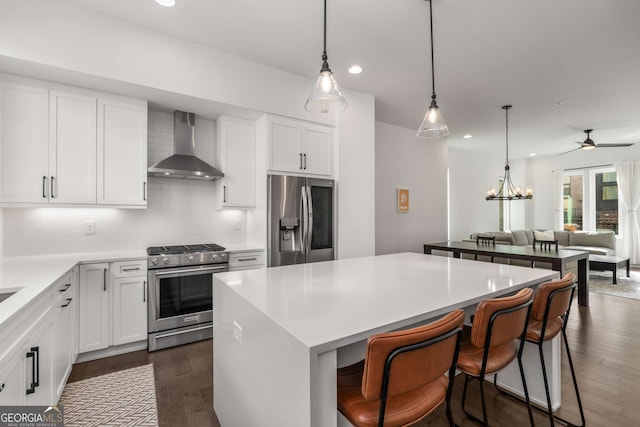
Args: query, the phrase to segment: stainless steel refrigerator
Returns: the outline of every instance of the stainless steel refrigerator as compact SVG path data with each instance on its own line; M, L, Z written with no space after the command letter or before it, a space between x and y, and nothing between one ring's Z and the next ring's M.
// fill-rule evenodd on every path
M334 180L292 176L268 175L268 197L267 201L268 221L268 266L279 266L331 260L334 260Z

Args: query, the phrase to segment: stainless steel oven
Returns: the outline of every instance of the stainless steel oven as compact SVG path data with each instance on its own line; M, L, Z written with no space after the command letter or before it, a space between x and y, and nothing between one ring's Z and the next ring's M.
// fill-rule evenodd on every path
M213 306L212 289L213 274L228 271L228 255L221 246L210 244L203 245L191 245L148 248L149 257L148 268L149 297L148 306L149 352L182 344L212 337Z

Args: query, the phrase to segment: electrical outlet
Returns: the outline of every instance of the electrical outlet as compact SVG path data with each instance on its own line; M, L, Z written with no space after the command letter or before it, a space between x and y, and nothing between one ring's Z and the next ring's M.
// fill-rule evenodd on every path
M233 335L235 340L241 345L242 345L242 332L243 330L241 326L235 321L233 323Z
M88 220L90 221L84 221L84 234L87 235L94 235L95 233L95 229L96 225L95 221L94 221Z

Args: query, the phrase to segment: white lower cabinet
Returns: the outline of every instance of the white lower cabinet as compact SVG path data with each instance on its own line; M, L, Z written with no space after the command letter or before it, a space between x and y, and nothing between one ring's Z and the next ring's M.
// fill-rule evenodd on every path
M147 295L146 276L141 277L136 277L114 278L111 283L112 287L112 311L113 315L112 342L113 345L120 345L147 339Z
M147 340L147 295L146 258L128 261L80 265L79 292L79 353L85 353L119 345Z
M99 263L97 264L85 264L80 266L79 281L79 352L81 353L103 349L109 347L109 306L108 279L109 263Z
M229 257L229 271L237 271L254 269L259 268L264 268L265 264L264 254L264 250L249 250L247 251L230 252Z
M25 355L21 348L16 354L11 357L0 371L0 406L13 405L23 405L25 396Z
M25 397L25 405L52 405L53 389L52 369L53 353L52 320L50 315L36 330L27 344L26 353L26 366L25 385L27 390Z
M76 281L77 269L74 268L64 281L62 281L58 287L58 294L54 306L52 329L53 345L53 385L54 401L57 402L61 395L72 368L77 356L77 319L78 315L77 308L77 285Z

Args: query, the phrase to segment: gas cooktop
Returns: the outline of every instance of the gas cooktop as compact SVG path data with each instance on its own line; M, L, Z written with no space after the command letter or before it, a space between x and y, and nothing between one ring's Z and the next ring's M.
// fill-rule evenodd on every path
M152 256L167 255L196 253L205 252L215 252L224 251L225 248L216 244L211 243L209 244L197 244L185 245L165 246L147 247L147 255Z

